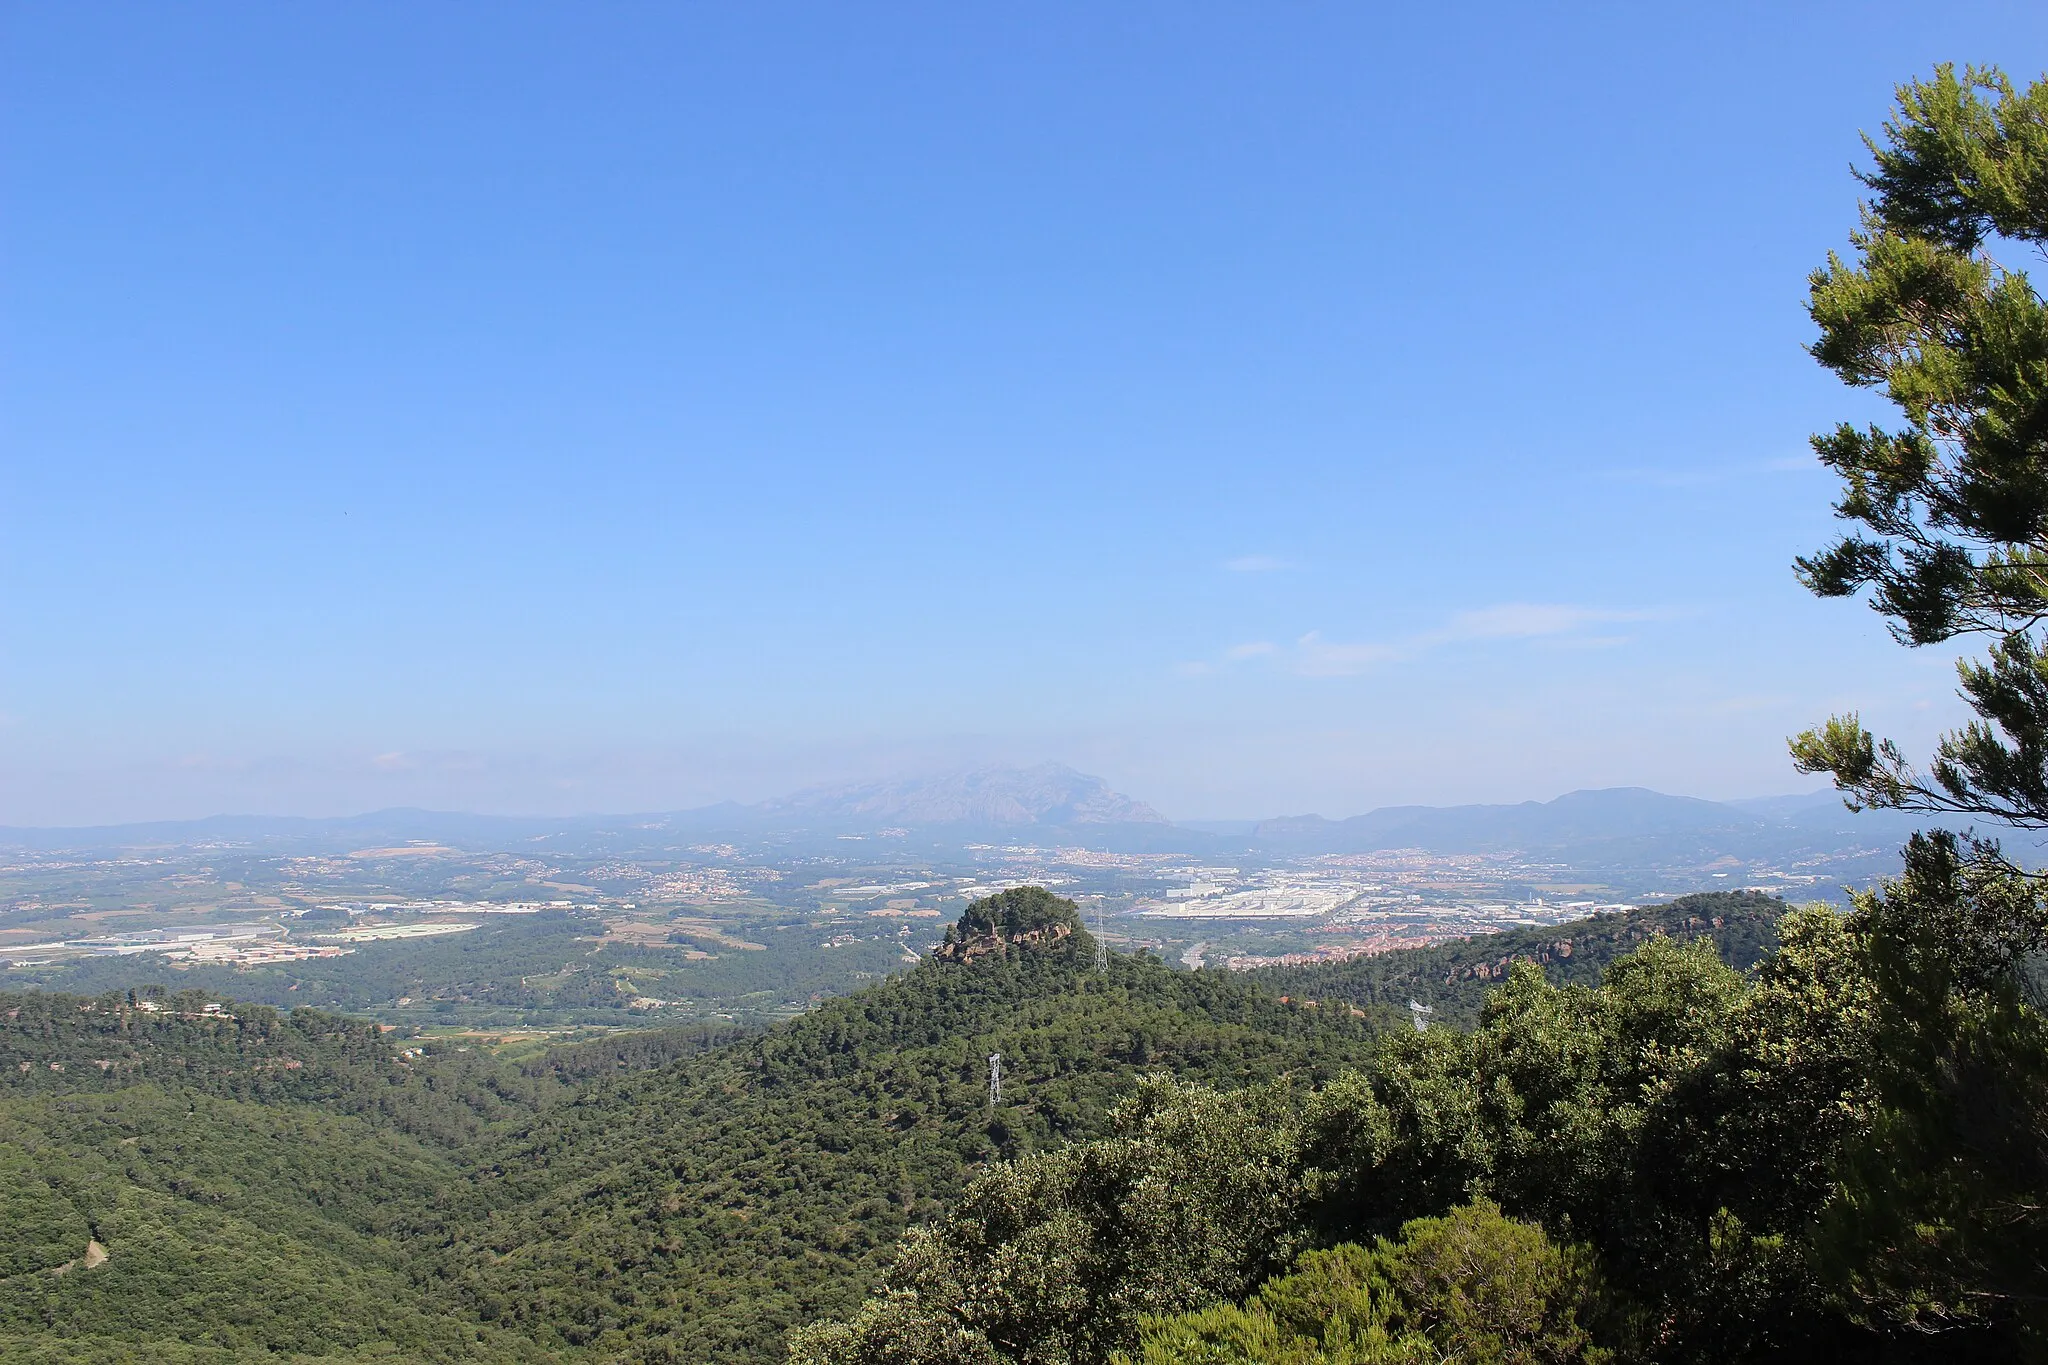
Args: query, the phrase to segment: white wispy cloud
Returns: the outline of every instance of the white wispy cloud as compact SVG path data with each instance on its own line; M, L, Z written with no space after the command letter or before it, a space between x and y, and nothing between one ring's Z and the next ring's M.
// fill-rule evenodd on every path
M1628 636L1594 628L1669 618L1670 611L1659 609L1621 609L1568 604L1506 603L1458 612L1436 627L1393 639L1358 641L1331 640L1318 630L1306 633L1285 647L1266 641L1243 643L1227 649L1222 658L1231 663L1269 657L1286 670L1309 677L1355 676L1389 664L1412 660L1440 648L1489 642L1526 641L1571 648L1610 648L1627 642Z
M1654 467L1648 466L1614 468L1602 471L1599 476L1612 481L1664 488L1694 488L1720 484L1766 475L1817 471L1822 467L1811 452L1778 457L1707 465Z
M1248 554L1234 557L1223 562L1221 567L1230 572L1247 573L1276 572L1300 568L1298 562L1263 554Z
M1650 620L1664 613L1553 604L1510 603L1458 613L1444 626L1413 638L1420 644L1435 645L1471 640L1522 639L1564 635L1594 625Z

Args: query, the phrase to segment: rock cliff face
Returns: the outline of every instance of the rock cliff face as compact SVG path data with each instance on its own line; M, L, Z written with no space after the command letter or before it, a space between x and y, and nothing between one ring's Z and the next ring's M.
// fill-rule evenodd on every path
M968 962L987 955L1001 953L1009 946L1034 946L1044 949L1054 948L1061 939L1070 937L1074 931L1068 925L1056 924L1006 937L993 933L986 933L967 938L955 938L950 931L946 942L932 953L939 961Z
M943 944L932 953L936 960L961 963L1003 953L1012 947L1043 953L1093 952L1094 942L1086 933L1075 904L1038 887L1019 887L972 903L956 924L948 927Z

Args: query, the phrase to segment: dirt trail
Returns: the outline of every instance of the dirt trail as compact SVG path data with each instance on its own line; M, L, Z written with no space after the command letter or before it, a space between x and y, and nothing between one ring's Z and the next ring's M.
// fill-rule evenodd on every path
M82 1258L71 1260L51 1268L46 1272L55 1276L61 1276L74 1269L90 1270L105 1264L111 1258L106 1248L95 1239L89 1238L85 1252Z

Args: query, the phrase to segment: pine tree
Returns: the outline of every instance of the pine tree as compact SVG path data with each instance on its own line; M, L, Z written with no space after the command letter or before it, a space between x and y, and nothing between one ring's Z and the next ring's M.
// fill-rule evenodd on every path
M1917 647L1971 634L1990 638L1988 656L1960 664L1963 696L1979 718L1943 738L1924 773L1890 741L1875 741L1854 714L1838 716L1791 741L1801 771L1830 774L1853 805L1980 815L2030 826L2048 825L2048 493L2048 306L2016 258L2048 247L2048 77L2021 91L1998 69L1941 66L1932 78L1899 87L1895 117L1869 145L1875 165L1860 177L1871 190L1850 262L1836 255L1811 277L1810 313L1821 331L1811 353L1847 383L1886 394L1904 416L1899 429L1843 425L1812 440L1820 459L1844 480L1837 514L1858 527L1821 553L1797 561L1801 580L1819 596L1849 596L1865 589L1900 641Z

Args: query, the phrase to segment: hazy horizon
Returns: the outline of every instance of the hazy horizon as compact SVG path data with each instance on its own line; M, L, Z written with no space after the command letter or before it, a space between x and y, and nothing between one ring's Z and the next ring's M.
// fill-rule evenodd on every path
M1806 275L1856 227L1858 134L1883 122L1896 85L1950 59L2036 71L2048 10L1983 3L1697 11L1464 5L1412 13L1234 8L496 9L10 7L0 57L0 175L7 209L0 459L0 824L43 827L401 807L540 814L681 810L861 778L1056 757L1182 820L1530 800L1618 785L1725 800L1801 789L1784 737L1848 708L1913 754L1961 719L1948 650L1900 650L1867 608L1810 598L1789 567L1836 531L1809 433L1882 414L1807 358Z
M630 818L689 814L731 805L750 807L783 797L889 783L905 783L1018 767L1005 764L976 769L926 770L775 792L746 800L727 798L686 807L619 809L520 809L484 810L400 805L308 811L215 810L200 814L99 822L88 825L11 825L23 829L91 828L164 823L193 823L222 818L343 820L400 811L464 817L526 819ZM1276 819L1319 816L1336 822L1390 807L1433 807L1544 804L1586 791L1641 790L1664 796L1730 803L1812 799L1832 794L1828 787L1703 798L1689 792L1663 791L1631 784L1613 788L1582 788L1497 801L1438 803L1392 801L1369 809L1342 810L1279 809L1231 814L1188 814L1159 810L1164 819L1181 826L1243 824ZM1141 792L1127 791L1108 781L1111 790L1157 809ZM1050 759L1045 766L1069 767Z

